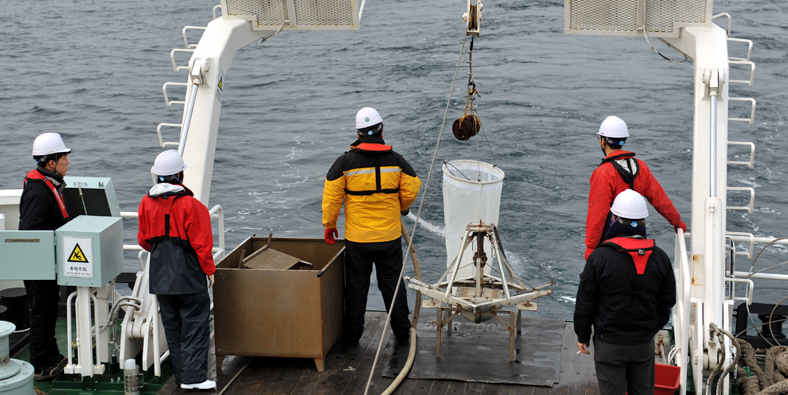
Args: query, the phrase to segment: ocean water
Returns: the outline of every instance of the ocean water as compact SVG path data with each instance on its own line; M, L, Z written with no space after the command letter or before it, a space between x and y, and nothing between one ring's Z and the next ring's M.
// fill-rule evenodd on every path
M541 300L537 316L570 319L583 260L588 178L602 157L593 134L607 114L625 118L632 134L627 146L648 164L687 223L690 213L692 106L692 69L663 61L642 38L563 35L563 0L509 1L486 1L480 36L474 42L474 77L479 91L478 112L486 135L462 143L453 139L449 126L463 111L467 65L462 63L432 179L429 184L415 241L425 280L435 280L445 268L440 164L443 160L465 158L494 162L506 172L501 205L500 234L511 262L523 279L539 282L541 265L557 279L554 294ZM353 114L364 105L376 108L384 117L386 141L407 158L425 184L463 41L463 1L438 0L429 2L369 0L358 32L283 32L264 44L256 43L238 52L226 77L210 205L224 206L227 244L233 247L252 234L294 237L322 237L320 202L325 171L355 138ZM160 150L155 132L157 123L179 121L180 106L166 107L160 90L165 81L185 82L185 72L173 73L169 57L171 48L182 47L181 28L186 25L205 25L210 19L214 1L158 2L40 0L33 2L3 2L0 17L0 188L21 188L22 177L34 165L29 154L34 137L42 132L60 132L73 151L69 175L113 177L122 211L134 211L150 185L149 167ZM757 65L754 87L735 85L730 94L757 99L756 125L731 124L729 139L756 143L756 168L729 167L729 185L756 188L755 212L728 212L728 230L771 236L787 236L788 194L786 169L788 88L788 3L768 0L728 0L715 3L714 11L733 15L733 36L754 40L752 59ZM648 232L672 257L673 229L652 208ZM787 295L783 283L759 282L755 301L775 302ZM788 248L770 248L755 265L762 268L786 260ZM382 301L374 285L368 308L382 309ZM126 220L127 242L133 243L137 224ZM652 39L661 52L678 59L679 55ZM743 205L744 197L731 194L728 204ZM748 109L734 106L730 115L744 116ZM128 254L127 268L135 269L134 254ZM745 50L731 46L732 57ZM747 152L731 150L730 159ZM740 258L737 264L749 266L750 261ZM405 220L412 228L415 216Z

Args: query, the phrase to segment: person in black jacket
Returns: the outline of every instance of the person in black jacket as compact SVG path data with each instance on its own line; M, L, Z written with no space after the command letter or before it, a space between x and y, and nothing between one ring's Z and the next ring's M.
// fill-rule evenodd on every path
M19 230L55 230L71 219L63 199L62 190L66 187L63 178L68 170L69 162L67 155L72 151L65 146L59 134L55 133L44 133L35 138L32 155L38 166L25 176L23 192L20 199L20 211ZM50 380L62 373L67 361L59 352L55 337L55 327L57 320L60 289L56 280L24 280L30 308L30 361L34 368L35 381Z
M626 392L630 395L654 394L654 336L667 322L676 299L676 284L670 260L664 251L655 245L654 241L646 238L645 219L648 215L646 202L642 195L628 188L617 196L611 209L613 221L603 242L590 254L580 278L574 315L574 326L580 351L586 354L593 328L595 350L594 359L601 394L621 395Z

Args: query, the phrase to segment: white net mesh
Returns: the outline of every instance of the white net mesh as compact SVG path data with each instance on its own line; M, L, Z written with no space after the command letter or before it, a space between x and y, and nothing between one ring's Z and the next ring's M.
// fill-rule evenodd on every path
M354 30L359 28L357 0L222 0L226 15L238 17L253 16L252 22L254 30L278 30L284 20L290 21L284 23L283 30ZM290 15L291 11L295 15Z
M499 168L487 163L470 160L455 160L443 165L443 191L447 260L447 267L455 259L460 249L463 235L468 224L482 222L487 223L498 224L502 186L505 173ZM461 263L462 268L458 273L458 278L475 274L473 267L468 266L472 261L475 246L464 253ZM488 262L492 262L492 249L488 240L484 240L485 251L488 257ZM489 265L484 272L489 273Z
M689 26L708 26L711 22L712 0L565 0L565 33L572 34L633 35L643 35L642 31L638 31L638 7L645 10L644 19L645 30L650 36L659 37L677 37L679 33L679 28Z

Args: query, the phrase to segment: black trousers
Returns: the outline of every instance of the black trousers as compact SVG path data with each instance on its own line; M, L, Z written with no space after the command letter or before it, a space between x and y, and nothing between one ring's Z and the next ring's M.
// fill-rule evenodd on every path
M655 356L654 343L650 342L640 345L615 345L594 339L595 350L594 355L596 371L601 395L623 395L627 393L631 395L653 395L655 378Z
M30 333L29 342L30 362L37 372L51 365L59 355L58 346L55 337L55 328L58 316L58 306L60 294L60 287L55 280L25 280L24 283L28 298L30 310Z
M209 343L209 324L210 298L207 290L201 293L180 295L157 295L170 356L177 382L184 384L194 384L206 381L208 367L207 362Z
M345 314L343 336L345 341L352 343L357 342L362 335L372 267L374 262L377 278L378 287L382 294L386 308L391 311L391 325L394 335L398 337L408 336L410 329L409 313L406 294L407 290L403 280L400 276L402 265L402 247L400 237L392 241L373 243L361 243L346 241L345 270L346 277L345 290ZM393 295L398 282L400 282L400 288L392 307Z

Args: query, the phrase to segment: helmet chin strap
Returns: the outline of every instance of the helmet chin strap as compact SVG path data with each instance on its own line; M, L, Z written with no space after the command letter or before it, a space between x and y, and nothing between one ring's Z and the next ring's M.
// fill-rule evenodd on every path
M61 156L57 154L55 154L55 159L50 159L52 160L56 163L55 164L52 169L52 173L53 172L58 175L61 176L57 170L57 166L60 158L61 158Z

